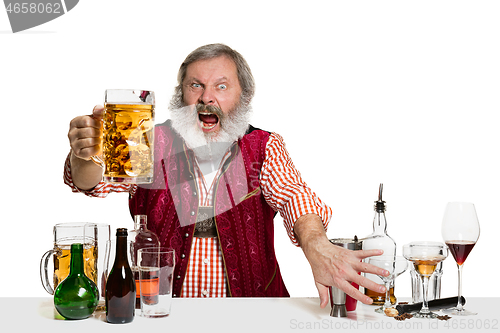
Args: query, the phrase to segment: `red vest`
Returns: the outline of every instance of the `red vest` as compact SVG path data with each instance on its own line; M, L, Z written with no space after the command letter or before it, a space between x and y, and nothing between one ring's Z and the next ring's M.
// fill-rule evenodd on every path
M233 297L285 297L289 296L281 276L274 249L274 231L273 220L275 213L265 200L259 185L260 170L265 157L265 149L269 136L268 132L251 127L246 135L232 146L230 158L224 165L214 190L214 200L215 220L229 289L228 294ZM194 176L193 165L194 155L192 151L187 149L181 137L171 128L170 121L155 127L155 177L152 184L139 186L136 192L129 201L131 215L142 214L148 215L148 228L157 234L162 245L175 249L176 265L174 274L173 291L174 296L180 295L187 268L199 203L197 186Z

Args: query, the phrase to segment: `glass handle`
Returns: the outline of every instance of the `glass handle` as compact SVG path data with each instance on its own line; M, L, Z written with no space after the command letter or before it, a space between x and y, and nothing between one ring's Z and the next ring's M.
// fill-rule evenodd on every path
M51 255L52 255L56 252L53 250L48 250L42 257L40 263L40 275L42 284L44 288L50 295L54 295L54 290L50 282L50 280L48 276L48 263Z

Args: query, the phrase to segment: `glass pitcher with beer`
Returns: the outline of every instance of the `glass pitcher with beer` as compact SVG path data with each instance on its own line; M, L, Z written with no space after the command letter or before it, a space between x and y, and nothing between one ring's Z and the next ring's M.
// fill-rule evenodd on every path
M69 274L71 256L70 252L72 243L83 243L84 271L86 276L91 279L94 283L98 284L97 267L97 225L89 223L61 223L55 225L53 229L54 239L54 247L43 255L40 264L40 272L42 284L47 292L52 295L57 287ZM53 283L50 282L49 266L51 255L53 258L53 273L52 277Z
M115 89L108 89L105 93L102 142L102 156L92 156L92 160L104 169L103 180L110 183L119 183L140 184L151 183L153 179L154 122L155 99L154 92L145 90Z

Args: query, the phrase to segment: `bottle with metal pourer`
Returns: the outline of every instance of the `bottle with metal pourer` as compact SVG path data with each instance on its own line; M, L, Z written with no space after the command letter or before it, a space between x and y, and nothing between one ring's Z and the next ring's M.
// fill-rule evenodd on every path
M385 213L386 209L386 202L382 200L383 184L380 184L379 189L378 199L375 203L374 207L375 213L373 221L373 233L362 240L362 250L381 249L384 251L384 255L391 255L396 256L396 242L387 234L387 225ZM379 293L366 288L365 289L365 295L369 296L373 301L373 305L383 305L385 301L385 293ZM365 273L364 276L379 284L383 283L379 277L373 274ZM394 282L393 280L389 293L392 304L396 304L396 298L394 294Z

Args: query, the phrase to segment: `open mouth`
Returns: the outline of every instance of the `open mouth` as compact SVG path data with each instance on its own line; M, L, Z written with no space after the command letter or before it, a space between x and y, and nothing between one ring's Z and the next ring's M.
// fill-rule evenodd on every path
M218 116L214 113L208 112L199 112L198 115L198 119L199 117L200 124L203 130L208 131L214 129L217 125L219 121L219 120Z

